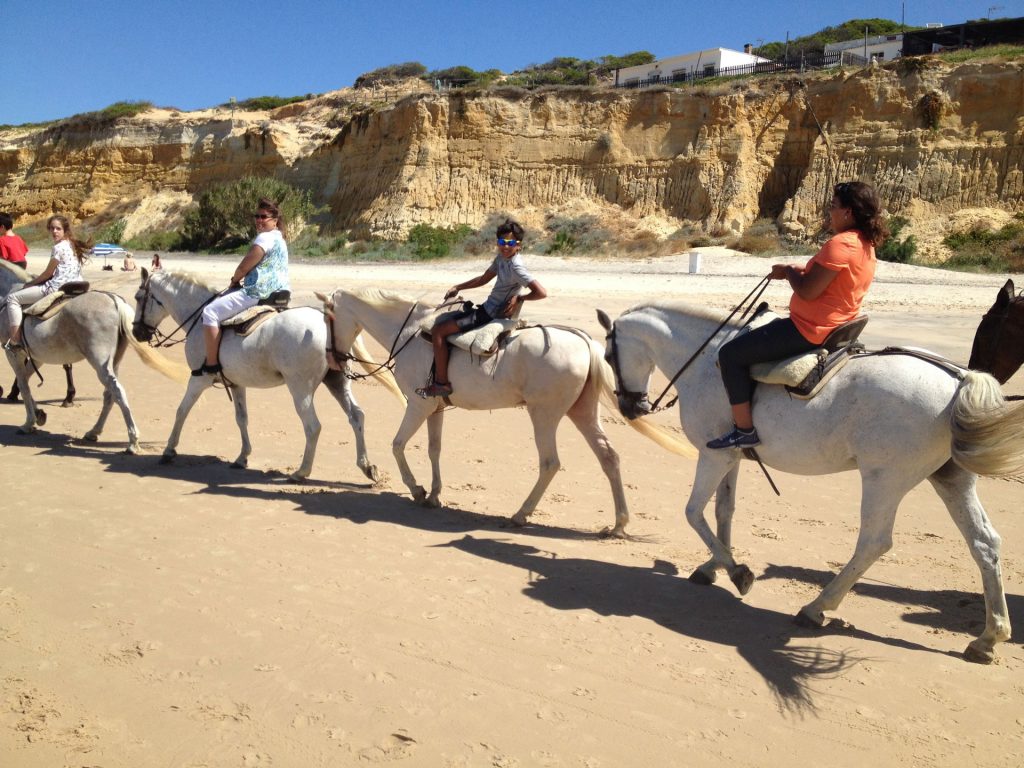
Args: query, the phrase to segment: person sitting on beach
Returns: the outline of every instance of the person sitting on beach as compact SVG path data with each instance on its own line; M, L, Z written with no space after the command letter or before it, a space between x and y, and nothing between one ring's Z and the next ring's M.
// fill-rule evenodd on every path
M497 277L495 285L483 305L461 313L452 319L436 324L431 331L435 365L433 383L416 391L422 397L444 397L453 393L448 374L449 354L447 336L480 327L494 319L513 317L524 301L544 299L548 294L538 281L531 276L519 255L525 231L521 225L509 218L496 229L498 253L484 274L448 288L444 299L452 298L461 291L486 285ZM530 289L528 294L519 294L521 286Z
M7 212L0 212L0 258L27 270L27 257L28 247L22 238L13 232L13 219Z
M162 269L161 260L159 254L154 253L151 262L151 271L157 271Z
M218 359L221 332L220 323L279 291L289 290L288 267L288 249L284 233L285 222L277 204L266 198L261 198L257 206L257 212L253 214L257 233L247 253L235 270L228 289L205 307L202 313L202 320L206 354L204 364L191 372L193 376L220 373L222 369Z
M129 272L137 270L137 266L131 253L127 253L124 258L123 263L121 270Z
M53 215L46 223L54 243L49 263L40 275L26 283L23 288L10 294L7 301L8 325L10 329L10 337L4 348L16 349L21 347L21 335L22 309L32 304L57 290L67 283L81 279L81 267L87 258L88 245L73 238L69 221L65 216Z

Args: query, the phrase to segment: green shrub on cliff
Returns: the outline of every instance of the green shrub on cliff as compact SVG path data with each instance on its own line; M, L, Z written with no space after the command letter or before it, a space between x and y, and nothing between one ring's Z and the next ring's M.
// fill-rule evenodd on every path
M443 258L449 254L452 247L470 235L473 231L468 225L461 225L455 228L435 227L425 223L421 223L414 226L409 232L407 240L411 247L413 255L419 259L428 259Z
M899 234L909 224L909 220L900 216L893 216L886 221L890 234L881 247L877 249L877 257L882 260L897 263L910 263L916 252L917 244L914 236L910 235L903 240L899 240Z
M285 219L289 237L298 237L306 220L320 211L312 202L310 193L296 188L281 180L268 177L246 177L236 181L213 187L199 196L197 207L186 213L182 234L183 243L188 250L227 251L243 246L252 238L254 232L252 214L259 199L265 197L277 202Z
M1018 273L1024 271L1024 214L1018 212L1013 220L998 229L976 226L968 230L950 234L942 242L953 251L953 255L943 266L956 269Z

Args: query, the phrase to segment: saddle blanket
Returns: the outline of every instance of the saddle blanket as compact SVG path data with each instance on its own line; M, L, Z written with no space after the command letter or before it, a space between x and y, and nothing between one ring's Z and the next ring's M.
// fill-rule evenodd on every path
M515 330L525 327L525 323L517 318L499 319L498 318L478 328L450 335L446 340L452 345L479 357L488 357L494 355L499 348L503 338ZM423 335L430 339L430 332L434 325L457 316L461 312L446 312L441 314L428 317L421 324L420 328Z
M69 300L87 291L90 284L84 282L74 282L71 292L59 289L47 295L35 302L24 310L23 316L37 317L44 321L50 319L60 311Z
M755 364L751 368L751 375L754 380L762 383L784 385L791 395L800 399L812 399L836 373L844 367L853 354L864 350L862 345L855 343L841 348L830 355L825 349L820 348L786 359ZM741 333L760 327L780 317L770 310L759 313Z
M264 322L277 314L277 310L273 306L263 305L257 305L246 309L220 323L222 328L230 328L241 337L247 336Z

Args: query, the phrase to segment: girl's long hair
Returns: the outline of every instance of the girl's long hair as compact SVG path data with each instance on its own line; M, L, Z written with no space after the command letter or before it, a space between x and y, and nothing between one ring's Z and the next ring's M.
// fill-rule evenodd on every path
M92 241L82 241L73 237L70 221L64 215L53 215L47 221L47 229L55 221L61 224L64 232L65 238L71 245L80 265L83 264L88 260L89 252L92 246Z

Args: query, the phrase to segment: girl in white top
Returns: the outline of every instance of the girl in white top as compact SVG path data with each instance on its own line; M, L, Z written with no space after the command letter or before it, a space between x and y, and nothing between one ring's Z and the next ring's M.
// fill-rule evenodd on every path
M22 309L57 290L67 283L81 279L81 268L87 257L87 246L72 237L71 227L67 217L54 214L47 222L47 228L54 242L49 263L40 275L27 282L22 289L11 294L7 301L7 314L11 336L5 348L19 348L21 344Z

